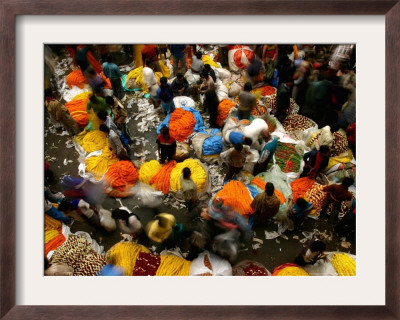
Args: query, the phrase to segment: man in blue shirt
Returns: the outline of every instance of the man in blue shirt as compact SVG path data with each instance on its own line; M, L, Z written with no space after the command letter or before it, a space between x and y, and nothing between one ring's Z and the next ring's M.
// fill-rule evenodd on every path
M108 54L107 58L107 62L103 63L102 67L104 72L105 76L110 79L111 84L113 89L113 92L114 96L121 100L125 99L123 92L121 79L122 75L118 67L115 63L112 63L112 56Z
M260 157L254 168L254 170L253 174L256 175L259 173L264 172L266 171L268 164L273 157L277 147L278 138L276 137L272 138L269 132L263 132L263 136L264 136L266 142L260 152Z
M160 86L158 90L157 91L157 98L161 100L161 104L165 114L173 112L175 110L175 106L173 100L174 96L173 94L173 90L171 86L167 81L167 78L163 77L160 80Z
M175 76L178 72L178 64L180 61L180 72L184 74L186 71L186 56L185 51L186 45L182 44L172 44L168 46L172 55L173 63L173 71Z

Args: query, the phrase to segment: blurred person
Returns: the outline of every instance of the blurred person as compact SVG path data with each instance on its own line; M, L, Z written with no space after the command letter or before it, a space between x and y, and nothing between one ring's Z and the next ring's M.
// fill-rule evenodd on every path
M75 60L77 64L80 68L83 74L85 74L87 69L89 68L90 64L87 58L87 52L89 52L89 48L86 46L77 46L76 52L75 55Z
M202 71L204 67L204 63L202 60L202 53L199 51L197 51L195 56L194 54L192 57L191 71L196 74L200 74Z
M303 155L304 165L303 171L300 176L301 177L309 176L310 178L314 179L318 176L320 172L328 166L329 160L329 153L330 151L329 146L322 145L319 150L314 149L308 152Z
M110 150L115 153L117 157L121 160L126 160L130 161L131 160L123 146L120 139L118 135L106 125L105 124L101 124L99 128L99 130L106 133L108 139L109 145Z
M48 112L53 123L60 125L61 124L72 136L79 133L79 128L77 123L71 116L67 108L62 104L54 97L51 89L46 89L45 94L45 100L44 104Z
M346 237L346 240L354 243L356 239L355 235L356 233L356 201L355 198L352 202L350 210L340 221L335 227L334 230L336 234L340 237Z
M275 116L282 124L286 118L289 114L290 103L290 99L292 95L292 90L293 82L292 78L286 78L286 79L280 76L280 82L281 82L277 90L277 107Z
M150 68L145 66L142 70L143 78L144 76L144 81L147 87L151 97L150 103L152 102L155 108L159 107L161 103L161 98L160 100L157 96L157 90L159 89L159 85L156 77L155 76L154 71Z
M145 230L147 235L149 239L157 243L162 243L168 241L174 243L174 227L177 225L175 217L171 214L165 213L161 213L156 215L154 219L149 222L146 226Z
M354 158L356 158L356 122L354 122L354 123L348 126L346 130L347 137L348 141L348 145L351 150L353 154Z
M142 235L144 232L140 219L136 214L131 212L128 208L124 207L122 207L118 209L114 209L112 212L112 218L116 220L119 228L122 233L127 234L128 234L134 237Z
M289 219L293 221L295 231L299 230L306 216L314 207L313 205L302 198L298 198L293 206L289 209L288 214Z
M265 227L268 223L278 212L280 205L280 201L274 193L275 188L273 184L267 181L265 188L265 192L259 193L253 200L250 207L254 210L254 214L251 217L251 222L248 223L254 226L260 226Z
M234 145L234 147L229 149L221 154L221 158L226 160L225 161L228 165L228 169L226 174L224 178L224 182L231 179L234 175L239 173L242 169L244 165L246 158L247 154L250 150L250 147L247 145L243 145L242 143L238 143Z
M204 70L206 70L209 75L213 80L215 84L217 80L215 72L211 67L209 64L204 64Z
M304 106L306 94L308 87L308 79L310 75L311 69L309 62L305 61L303 61L298 68L295 73L293 77L294 83L294 85L292 93L292 98L299 106L301 108Z
M92 88L94 94L98 96L103 97L104 96L104 92L103 92L105 84L105 82L101 77L100 75L96 73L94 69L91 67L89 67L87 71L88 73L88 81L90 85Z
M246 82L250 82L253 88L254 87L258 87L264 84L264 76L265 72L263 64L259 59L255 58L247 68L246 71Z
M156 45L148 44L149 45L144 45L142 49L141 48L142 57L142 61L143 61L145 65L152 69L153 69L154 72L161 72L161 68L159 64L159 60L158 57L159 51Z
M123 92L122 84L121 79L122 75L120 71L118 66L114 63L113 64L113 59L111 54L110 53L107 57L106 63L105 61L102 66L105 76L110 79L113 91L113 95L122 101L123 101L127 98Z
M174 157L176 152L176 140L170 136L168 127L163 127L160 132L160 136L159 134L156 141L157 144L159 161L162 164L164 164L166 159L169 163L169 161L173 160Z
M218 109L219 101L218 97L215 91L216 90L209 90L205 93L204 98L204 111L208 110L210 116L210 120L209 120L211 129L212 128L220 128L217 124Z
M197 191L197 187L193 180L191 178L191 172L190 168L186 167L184 167L182 172L183 172L180 178L181 189L183 197L189 212L195 207L197 202L198 196Z
M60 221L67 225L69 225L74 221L69 217L64 215L63 212L62 212L55 208L51 202L47 199L45 197L44 202L44 213L55 219Z
M168 46L171 53L173 62L173 72L175 76L179 72L183 74L186 72L187 65L186 67L186 52L185 54L186 45L184 44L172 44ZM179 69L178 67L179 64Z
M88 203L84 200L80 198L69 201L63 200L60 204L58 209L74 219L75 220L80 222L84 222L88 221L97 228L101 226L98 214L95 208Z
M128 152L130 152L130 148L129 145L130 141L124 136L122 131L118 129L118 128L110 116L109 117L105 111L100 111L97 115L99 119L100 119L102 123L100 124L104 124L111 130L116 134L117 134L123 146L127 151Z
M107 104L106 100L102 97L96 96L94 93L89 99L86 109L88 113L91 109L96 114L103 111L104 112L106 112L109 116L111 113L111 107Z
M353 178L345 177L341 184L331 184L324 187L323 191L327 193L323 203L320 216L323 217L327 215L327 210L329 205L331 204L333 205L332 212L330 216L330 222L335 224L337 217L340 210L341 204L344 201L349 201L353 199L353 195L348 189L354 182Z
M296 70L296 68L293 61L290 60L288 55L290 55L293 51L293 46L291 45L278 45L278 55L277 59L276 68L278 70L279 78L279 85L285 82L287 82L293 79L293 76Z
M262 172L266 171L269 163L272 159L276 150L278 141L278 137L272 137L268 131L264 130L262 134L263 134L265 141L265 143L260 152L260 157L257 162L254 168L253 174L256 175Z
M175 110L175 106L173 100L174 96L173 94L173 90L166 77L162 77L160 80L160 86L157 91L157 98L161 100L161 104L165 114L171 113Z
M190 94L190 90L188 81L184 78L183 74L179 72L174 80L171 85L172 90L175 97L178 96L189 96Z
M110 96L107 96L105 99L106 103L111 107L112 113L114 117L114 122L119 130L121 130L123 134L128 140L129 142L133 142L127 128L128 113L127 112L125 108L123 108L117 100Z
M215 84L213 79L208 73L206 70L203 70L201 74L202 84L201 84L199 89L200 93L200 95L204 95L208 90L215 90Z
M327 258L325 254L324 255L324 250L326 250L326 244L321 241L314 239L309 241L300 254L295 259L294 263L300 266L304 266L308 264L314 264L319 260L323 259L326 263L327 262Z
M252 86L250 82L246 82L244 86L244 90L240 92L239 97L239 109L238 114L239 120L245 119L249 119L252 110L256 105L256 99L254 95L250 92L252 90Z

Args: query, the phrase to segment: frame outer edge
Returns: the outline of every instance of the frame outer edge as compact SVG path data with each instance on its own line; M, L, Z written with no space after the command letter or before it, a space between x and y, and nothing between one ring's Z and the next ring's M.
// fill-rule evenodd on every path
M0 241L0 306L0 317L2 317L15 305L15 196L15 107L15 92L9 88L15 89L15 57L14 53L15 45L15 22L13 9L6 3L1 4L1 28L0 43L2 50L5 63L0 64L0 73L2 81L0 81L0 95L2 98L0 102L0 169L0 179L1 183L0 198L0 234L8 238L7 241Z
M386 305L396 318L400 320L400 285L399 276L390 276L398 273L400 266L400 255L398 248L400 241L399 231L400 227L400 220L399 216L400 206L399 166L400 160L399 152L400 148L400 132L399 128L400 114L400 66L398 58L398 54L400 50L400 1L386 14L386 50L385 54L386 58L386 131L386 211L386 297ZM388 151L394 151L389 158Z

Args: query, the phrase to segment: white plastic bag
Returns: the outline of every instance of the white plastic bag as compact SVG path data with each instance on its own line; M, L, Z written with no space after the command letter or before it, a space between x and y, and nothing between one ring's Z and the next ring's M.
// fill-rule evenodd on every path
M189 273L190 276L197 276L205 274L209 274L213 276L232 276L232 267L228 261L223 259L222 258L207 251L201 253L198 257L192 261ZM204 258L206 255L210 263L212 269L208 268L204 263Z

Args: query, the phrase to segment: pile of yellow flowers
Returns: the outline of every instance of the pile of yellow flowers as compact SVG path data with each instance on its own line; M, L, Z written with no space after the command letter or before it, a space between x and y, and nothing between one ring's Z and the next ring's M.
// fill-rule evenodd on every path
M199 160L189 158L182 162L177 164L176 167L172 170L170 178L170 189L175 192L181 189L180 181L180 177L184 168L187 167L191 170L191 178L196 185L198 193L204 192L206 185L207 174L204 169L201 165Z
M89 153L99 150L101 150L107 146L108 148L108 140L105 133L99 130L95 130L93 131L89 131L83 138L81 143L80 143L84 150Z
M337 253L339 254L334 253L336 254L332 254L332 258L331 260L332 264L339 276L355 276L356 274L356 262L350 256L345 253Z
M160 257L161 261L158 270L157 268L156 276L188 276L189 274L190 269L191 265L191 261L189 261L179 257L170 255L161 255Z
M102 153L100 156L96 156L90 157L86 159L86 171L92 173L94 177L97 181L102 179L104 175L113 163L118 162L118 159L114 153L109 149L108 145L108 141L105 142L107 142L106 146L102 149Z
M287 267L281 270L276 276L309 276L309 275L304 269L300 267L296 267L290 266L291 267Z
M79 94L74 97L73 97L71 101L79 100L84 99L89 99L92 95L93 93L90 91L86 91L88 92L83 92Z
M139 171L139 181L143 183L149 184L150 181L162 167L162 165L156 160L152 160L150 161L142 164Z

